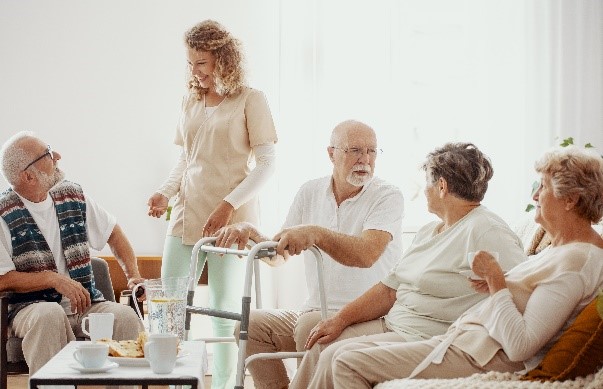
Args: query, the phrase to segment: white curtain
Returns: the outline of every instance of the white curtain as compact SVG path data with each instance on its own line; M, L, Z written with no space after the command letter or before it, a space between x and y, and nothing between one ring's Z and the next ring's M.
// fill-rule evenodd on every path
M310 178L330 174L331 165L325 154L331 128L340 121L353 117L374 126L384 152L377 162L376 174L400 186L406 197L405 229L412 231L434 216L427 213L422 192L423 174L417 169L427 152L448 141L471 141L490 156L496 171L484 203L512 224L528 216L523 210L530 201L531 184L537 177L533 171L533 161L545 150L571 135L579 145L589 142L603 150L602 78L603 54L602 2L598 0L563 1L417 0L368 2L335 0L313 2L281 2L280 19L279 129L280 133L278 186L270 203L278 205L280 215L276 219L280 224L299 185ZM276 272L273 305L281 307L296 307L305 299L302 261L294 259ZM281 226L276 222L269 226L275 231Z
M529 134L526 140L528 144L533 143L546 147L550 144L571 136L579 146L590 143L603 151L603 2L599 0L577 0L573 1L553 0L534 0L526 2L528 49L528 75L527 91L528 99L528 124Z
M314 2L280 2L279 131L277 188L263 204L278 204L281 216L267 229L277 231L300 184L309 179L330 174L331 166L326 154L331 128L340 121L353 118L366 122L375 128L383 153L377 160L376 174L399 186L403 190L406 200L405 230L413 230L433 218L426 210L422 189L424 178L418 167L428 152L448 141L471 141L486 152L494 163L495 175L484 203L510 221L522 216L529 199L533 155L524 151L523 137L526 131L526 13L523 1L443 0L419 0L370 2L337 0ZM305 298L302 260L294 259L276 272L274 304L281 307L297 306Z

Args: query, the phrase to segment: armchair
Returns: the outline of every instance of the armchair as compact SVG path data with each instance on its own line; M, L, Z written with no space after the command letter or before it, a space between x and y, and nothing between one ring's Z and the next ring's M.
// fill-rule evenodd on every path
M8 337L8 299L11 292L2 292L0 295L0 388L7 388L7 374L28 374L28 367L24 359L21 346L22 338ZM106 300L111 301L115 301L115 297L108 268L106 261L100 258L92 257L92 269L96 286L103 294Z

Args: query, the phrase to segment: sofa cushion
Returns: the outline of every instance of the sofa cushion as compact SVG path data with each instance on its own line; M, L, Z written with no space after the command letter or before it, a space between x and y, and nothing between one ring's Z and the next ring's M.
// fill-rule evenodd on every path
M551 348L537 367L525 375L522 379L536 381L560 381L584 377L597 371L603 364L603 321L597 311L597 299L595 299L580 313L570 327L566 329L559 339Z

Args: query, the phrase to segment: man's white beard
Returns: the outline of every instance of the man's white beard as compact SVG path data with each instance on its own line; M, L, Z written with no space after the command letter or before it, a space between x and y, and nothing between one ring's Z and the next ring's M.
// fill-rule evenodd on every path
M65 178L65 174L61 169L56 168L52 175L47 174L44 172L38 170L38 178L43 186L48 190L54 186Z
M353 186L360 187L364 185L372 178L373 174L372 170L370 165L358 165L353 167L353 171L347 176L346 181ZM367 175L360 175L356 174L356 171L364 171L370 173Z

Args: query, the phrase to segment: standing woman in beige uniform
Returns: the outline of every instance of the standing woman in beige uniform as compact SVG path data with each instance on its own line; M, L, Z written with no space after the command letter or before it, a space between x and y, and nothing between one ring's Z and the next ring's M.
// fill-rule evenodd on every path
M242 63L243 57L240 43L220 24L210 19L193 26L185 35L188 62L190 71L189 94L184 98L181 117L177 127L175 142L183 150L168 178L158 191L151 196L148 202L150 216L159 217L167 210L169 198L176 196L165 241L161 273L162 277L188 276L192 246L202 237L211 236L219 229L228 224L245 221L256 224L259 218L257 193L275 170L275 145L277 136L270 110L263 92L246 87ZM210 291L210 308L239 312L244 274L244 262L232 255L201 254L198 270L207 259ZM214 348L214 361L212 388L221 388L234 385L234 368L236 364L236 346L232 344L216 344ZM232 336L234 327L234 321L212 317L213 336Z

